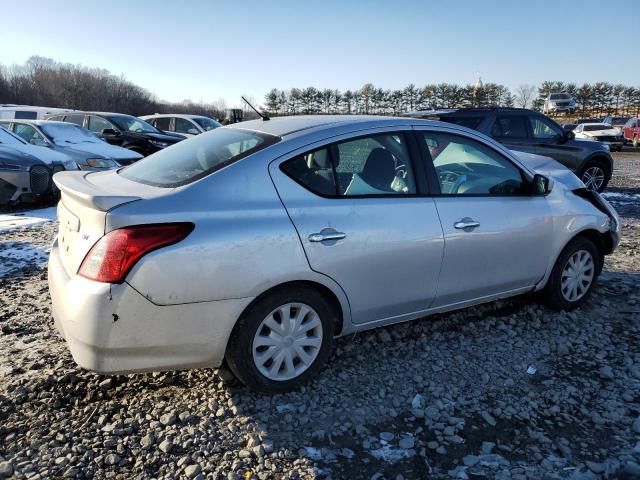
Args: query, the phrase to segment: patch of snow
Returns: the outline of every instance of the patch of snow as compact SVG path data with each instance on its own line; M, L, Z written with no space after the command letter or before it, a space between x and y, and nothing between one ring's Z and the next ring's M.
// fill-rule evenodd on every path
M605 199L615 201L621 200L632 201L640 201L640 194L634 194L615 192L605 192L601 194Z
M372 456L379 460L382 460L388 463L392 464L404 458L408 458L414 455L414 452L406 449L394 448L387 444L386 445L383 441L383 445L379 448L369 452Z
M25 227L29 227L44 223L55 222L56 220L56 207L49 207L46 208L8 214L0 214L0 232L3 232Z
M6 242L0 244L0 278L8 277L17 273L24 268L29 267L43 268L46 264L49 254L48 250L40 246L25 242Z

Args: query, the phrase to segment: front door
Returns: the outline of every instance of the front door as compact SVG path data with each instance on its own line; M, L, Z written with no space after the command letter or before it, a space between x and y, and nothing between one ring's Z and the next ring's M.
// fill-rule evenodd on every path
M578 167L578 160L580 149L574 144L575 140L567 139L562 128L550 120L540 115L533 115L529 117L531 128L531 134L536 148L535 153L553 158L575 172Z
M441 193L434 198L443 229L445 242L444 255L437 296L433 306L437 307L462 303L534 286L544 275L550 252L553 223L546 197L529 195L526 178L516 164L484 142L452 133L421 131L419 136L427 157L429 171L436 177Z
M399 131L348 139L298 154L282 163L274 162L269 170L285 207L297 230L311 269L330 277L340 285L347 295L351 307L353 323L359 324L392 318L429 309L435 296L443 251L443 235L433 199L417 195L414 171L407 147L408 136Z

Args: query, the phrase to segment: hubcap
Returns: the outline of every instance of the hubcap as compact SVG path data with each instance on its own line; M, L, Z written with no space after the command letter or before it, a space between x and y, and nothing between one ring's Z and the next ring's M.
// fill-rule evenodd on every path
M598 166L589 167L584 173L582 180L586 187L593 190L599 190L602 186L606 177L602 168Z
M564 298L571 302L575 302L584 296L593 282L595 267L592 256L587 250L579 250L571 255L566 263L562 272L561 283L561 291Z
M271 380L280 381L290 380L298 376L308 369L314 361L320 351L323 335L322 324L318 315L310 306L302 303L288 303L277 308L264 318L258 328L254 337L252 350L254 363L262 375Z

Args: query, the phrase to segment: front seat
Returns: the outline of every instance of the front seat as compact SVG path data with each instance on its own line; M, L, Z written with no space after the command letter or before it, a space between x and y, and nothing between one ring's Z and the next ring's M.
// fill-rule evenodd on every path
M395 161L392 155L389 151L382 148L376 148L370 152L360 176L365 182L376 189L386 192L392 192L392 186L395 176Z

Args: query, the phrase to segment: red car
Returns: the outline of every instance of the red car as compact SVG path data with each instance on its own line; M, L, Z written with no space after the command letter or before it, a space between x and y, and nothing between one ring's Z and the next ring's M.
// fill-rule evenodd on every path
M633 117L627 121L623 128L623 132L625 141L631 142L634 147L640 147L640 119L637 117Z

